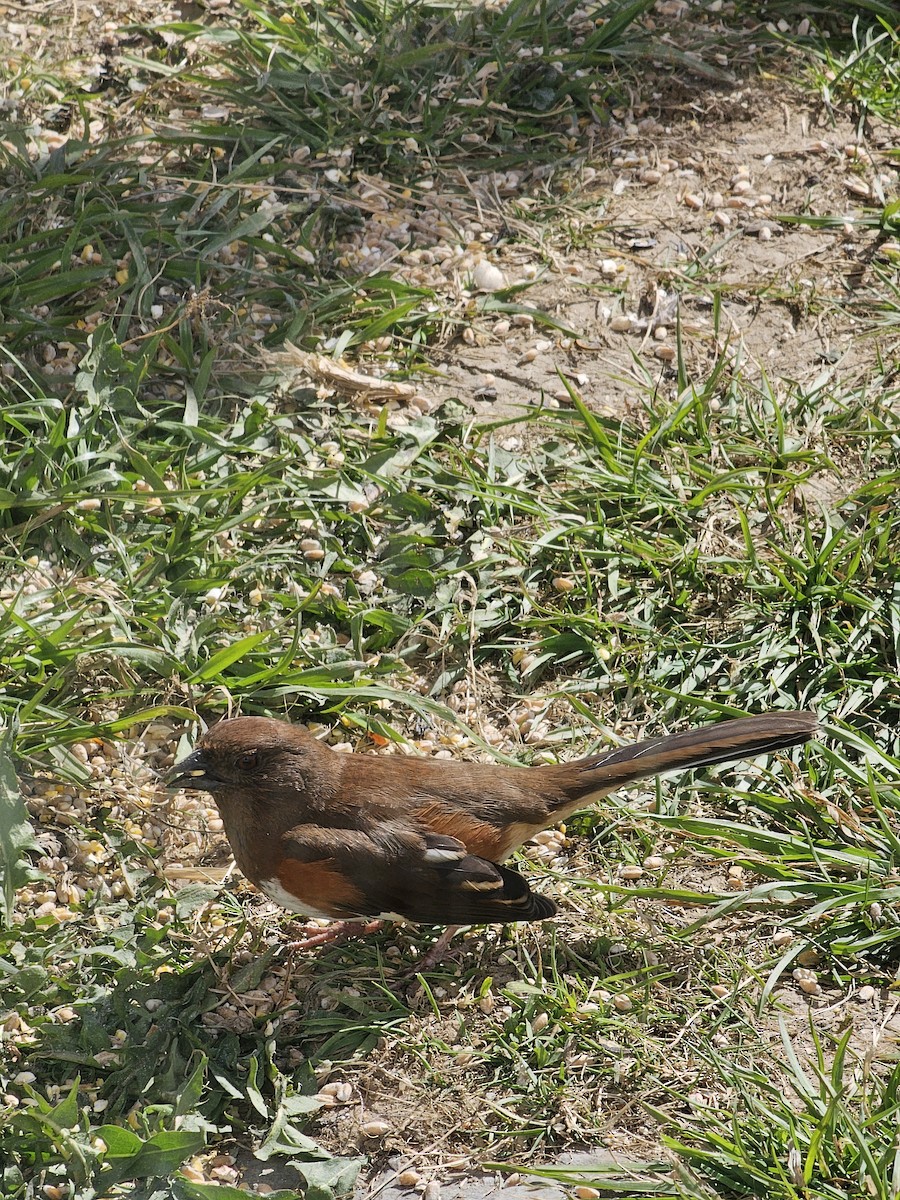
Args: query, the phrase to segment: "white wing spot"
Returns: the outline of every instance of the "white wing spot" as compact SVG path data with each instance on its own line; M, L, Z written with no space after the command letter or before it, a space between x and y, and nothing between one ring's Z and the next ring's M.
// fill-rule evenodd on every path
M424 861L431 863L453 862L462 860L466 856L467 852L464 848L459 850L443 848L430 848L425 850L423 857Z

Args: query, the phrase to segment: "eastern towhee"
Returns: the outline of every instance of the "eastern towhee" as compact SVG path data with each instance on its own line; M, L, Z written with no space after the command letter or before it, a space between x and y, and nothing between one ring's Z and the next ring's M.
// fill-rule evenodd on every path
M554 902L533 892L518 871L499 865L525 840L611 792L645 777L756 756L807 742L816 730L816 716L803 711L773 713L727 721L645 741L565 764L525 768L422 758L337 753L302 727L269 718L241 717L223 721L204 734L194 751L174 767L170 787L207 791L215 798L239 869L270 899L305 916L332 920L389 919L446 925L543 920L556 913ZM331 939L328 932L304 944Z

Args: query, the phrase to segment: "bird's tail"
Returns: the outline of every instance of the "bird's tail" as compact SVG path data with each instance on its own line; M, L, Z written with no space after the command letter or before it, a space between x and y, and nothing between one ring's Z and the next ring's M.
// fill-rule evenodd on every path
M603 795L629 783L672 770L684 770L753 757L807 742L817 730L817 719L811 712L793 712L777 712L726 721L644 741L572 763L585 797L594 794Z

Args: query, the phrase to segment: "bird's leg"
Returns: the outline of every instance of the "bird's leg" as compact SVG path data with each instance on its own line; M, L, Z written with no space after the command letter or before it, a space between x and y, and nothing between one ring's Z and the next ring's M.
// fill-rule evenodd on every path
M431 947L414 967L417 972L429 969L441 962L453 938L463 926L459 925L452 925L447 927Z
M310 949L323 945L357 936L362 936L377 932L384 927L384 920L363 921L359 920L341 920L332 923L324 928L317 926L306 926L302 931L306 936L301 939L288 942L287 947L291 952Z

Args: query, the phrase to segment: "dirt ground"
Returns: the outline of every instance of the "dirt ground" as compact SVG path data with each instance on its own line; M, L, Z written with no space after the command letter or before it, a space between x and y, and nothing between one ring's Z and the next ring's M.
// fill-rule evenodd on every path
M677 322L689 376L699 380L724 347L753 374L785 379L806 390L825 387L835 374L852 383L873 355L875 337L866 337L869 305L879 293L873 268L884 245L877 232L852 225L861 210L860 187L873 197L895 186L889 155L894 143L889 129L873 129L862 139L848 119L828 112L798 91L754 79L728 91L711 91L689 103L672 101L656 110L648 133L598 149L567 229L544 232L555 264L526 294L524 303L549 312L577 336L563 337L532 328L485 322L474 345L456 345L446 360L447 383L453 394L481 396L479 410L496 416L496 406L534 404L543 396L565 401L557 370L575 380L583 396L598 412L620 412L633 401L637 384L653 380L671 388ZM783 223L778 215L846 216L846 226L821 230ZM589 251L567 247L575 221L595 234ZM508 252L507 278L515 282L521 246ZM722 303L716 329L712 311L716 294ZM537 344L541 352L530 362L526 356Z

